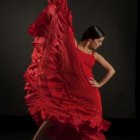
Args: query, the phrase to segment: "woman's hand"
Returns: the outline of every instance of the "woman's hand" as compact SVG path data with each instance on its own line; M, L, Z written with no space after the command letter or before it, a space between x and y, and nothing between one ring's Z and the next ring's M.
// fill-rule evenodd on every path
M102 86L101 84L97 82L94 78L93 78L91 76L89 81L93 87L97 87L98 88Z

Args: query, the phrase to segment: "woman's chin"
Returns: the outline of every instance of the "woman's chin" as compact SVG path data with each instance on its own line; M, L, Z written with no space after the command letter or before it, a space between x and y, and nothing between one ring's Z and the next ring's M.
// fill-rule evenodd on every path
M97 49L101 46L97 46L96 49Z

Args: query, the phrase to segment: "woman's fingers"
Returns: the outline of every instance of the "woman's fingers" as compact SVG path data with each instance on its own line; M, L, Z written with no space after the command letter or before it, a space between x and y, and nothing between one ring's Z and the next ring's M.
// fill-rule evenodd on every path
M96 84L95 80L93 79L95 78L90 77L91 81L90 79L89 81L92 85L93 86L97 85Z
M89 81L93 87L100 87L99 83L93 78L92 77L88 77L91 79Z
M90 80L88 80L92 83L96 83L95 79L91 77L90 76Z
M95 79L93 77L89 77L91 79Z

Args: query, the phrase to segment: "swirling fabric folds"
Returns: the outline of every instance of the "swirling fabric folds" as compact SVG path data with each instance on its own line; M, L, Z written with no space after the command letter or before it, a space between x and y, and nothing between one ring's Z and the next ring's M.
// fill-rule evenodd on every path
M35 39L32 43L34 48L32 54L32 61L23 76L25 82L25 86L24 88L26 92L25 99L26 104L29 112L37 125L40 126L44 120L48 119L57 124L62 123L60 124L65 124L65 127L69 125L73 126L80 135L79 139L86 140L105 140L105 135L104 137L103 131L107 131L111 124L111 122L107 121L102 118L102 110L101 99L100 94L98 88L93 88L89 82L87 77L83 70L82 66L80 62L77 54L76 45L74 39L74 31L72 25L72 15L66 0L49 0L48 4L38 16L34 22L30 25L28 29L28 33ZM65 140L64 136L60 137L60 131L55 127L50 130L46 130L46 135L49 136L59 135L59 140ZM59 130L62 129L63 127L59 124ZM75 140L79 140L76 137Z

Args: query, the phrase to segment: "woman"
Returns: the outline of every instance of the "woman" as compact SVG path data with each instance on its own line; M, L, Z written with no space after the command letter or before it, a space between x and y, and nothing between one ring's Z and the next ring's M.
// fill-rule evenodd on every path
M105 36L102 30L97 26L92 26L87 29L84 33L82 37L81 42L77 43L75 38L72 26L72 17L71 12L68 7L66 0L48 0L49 4L40 14L33 24L29 27L28 31L35 39L33 43L34 49L32 56L32 62L25 73L24 78L26 82L25 89L27 91L27 95L25 97L25 101L28 107L30 113L39 128L34 137L33 140L39 140L44 135L51 139L62 140L104 140L106 139L102 131L107 131L111 123L107 121L102 118L102 110L101 99L99 89L102 86L114 75L115 71L113 67L98 53L94 51L101 46ZM99 82L94 79L94 75L92 73L92 67L96 61L100 63L108 71L104 78Z
M92 77L90 81L91 83L94 87L101 87L115 74L115 70L114 69L104 57L95 51L93 50L95 50L101 46L102 46L102 44L105 38L105 34L101 29L99 26L95 25L96 26L92 26L87 29L84 33L81 39L81 42L77 45L79 49L88 54L93 54L93 55L95 59L95 61L99 62L104 68L108 70L108 72L104 78L99 82L98 82L93 78Z

